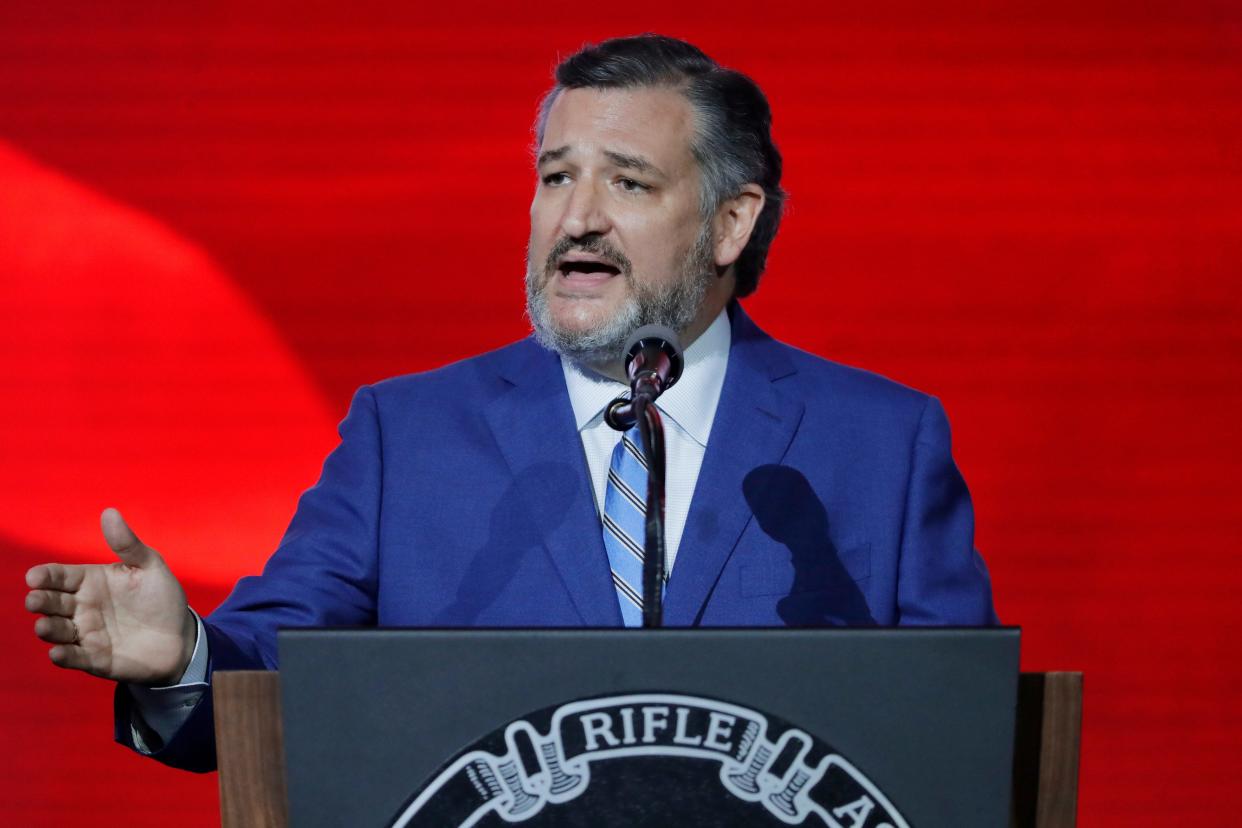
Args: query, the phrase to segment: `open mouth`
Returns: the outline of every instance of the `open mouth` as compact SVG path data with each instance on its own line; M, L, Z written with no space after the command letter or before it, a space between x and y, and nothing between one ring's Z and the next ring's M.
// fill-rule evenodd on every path
M557 267L562 276L569 277L591 275L617 275L621 272L619 268L606 262L589 260L572 261L564 260Z

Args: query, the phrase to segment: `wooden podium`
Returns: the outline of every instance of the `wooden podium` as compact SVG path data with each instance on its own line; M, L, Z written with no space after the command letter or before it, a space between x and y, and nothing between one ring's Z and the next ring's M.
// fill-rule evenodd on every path
M278 673L263 671L216 672L213 683L222 826L226 828L285 828L288 822ZM1083 677L1079 672L1024 673L1020 676L1017 708L1011 828L1063 828L1076 825Z

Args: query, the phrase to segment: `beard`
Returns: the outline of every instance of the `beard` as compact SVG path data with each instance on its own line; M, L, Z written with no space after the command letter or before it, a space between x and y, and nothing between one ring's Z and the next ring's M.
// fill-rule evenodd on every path
M586 366L600 366L623 360L626 342L633 331L644 325L659 324L681 334L697 316L715 271L710 223L705 223L698 237L686 252L677 270L677 278L666 284L645 284L634 281L630 260L600 236L576 240L565 237L556 243L540 269L535 268L528 250L526 278L527 311L537 342L564 357ZM625 278L629 289L627 299L611 316L588 328L568 329L556 323L549 307L546 291L557 274L557 262L573 249L597 255L617 266L620 272L615 278Z

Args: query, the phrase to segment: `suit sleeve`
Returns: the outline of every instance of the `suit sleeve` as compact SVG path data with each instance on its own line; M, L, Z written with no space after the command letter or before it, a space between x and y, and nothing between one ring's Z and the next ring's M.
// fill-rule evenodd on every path
M898 572L898 623L905 625L936 626L984 626L999 623L993 607L990 579L984 561L974 547L974 513L968 489L953 459L948 421L940 402L930 397L924 407L913 444Z
M260 576L243 577L223 604L203 620L208 649L207 683L216 670L277 669L276 632L281 627L373 626L376 616L379 507L382 490L382 456L381 431L373 390L366 386L358 392L340 429L341 442L326 460L319 481L302 495L290 526ZM166 764L202 773L216 769L211 690L204 693L180 729L165 743L148 741L150 756ZM131 727L134 717L132 697L124 687L118 687L114 701L116 741L134 749Z

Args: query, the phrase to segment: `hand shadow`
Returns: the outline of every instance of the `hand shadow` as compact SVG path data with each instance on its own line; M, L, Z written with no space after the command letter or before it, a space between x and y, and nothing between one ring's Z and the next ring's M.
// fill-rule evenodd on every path
M847 570L830 536L827 511L804 475L791 467L765 464L752 470L743 481L744 496L761 528L767 535L789 549L794 576L788 595L777 603L777 613L787 626L872 626L876 624L859 587Z

